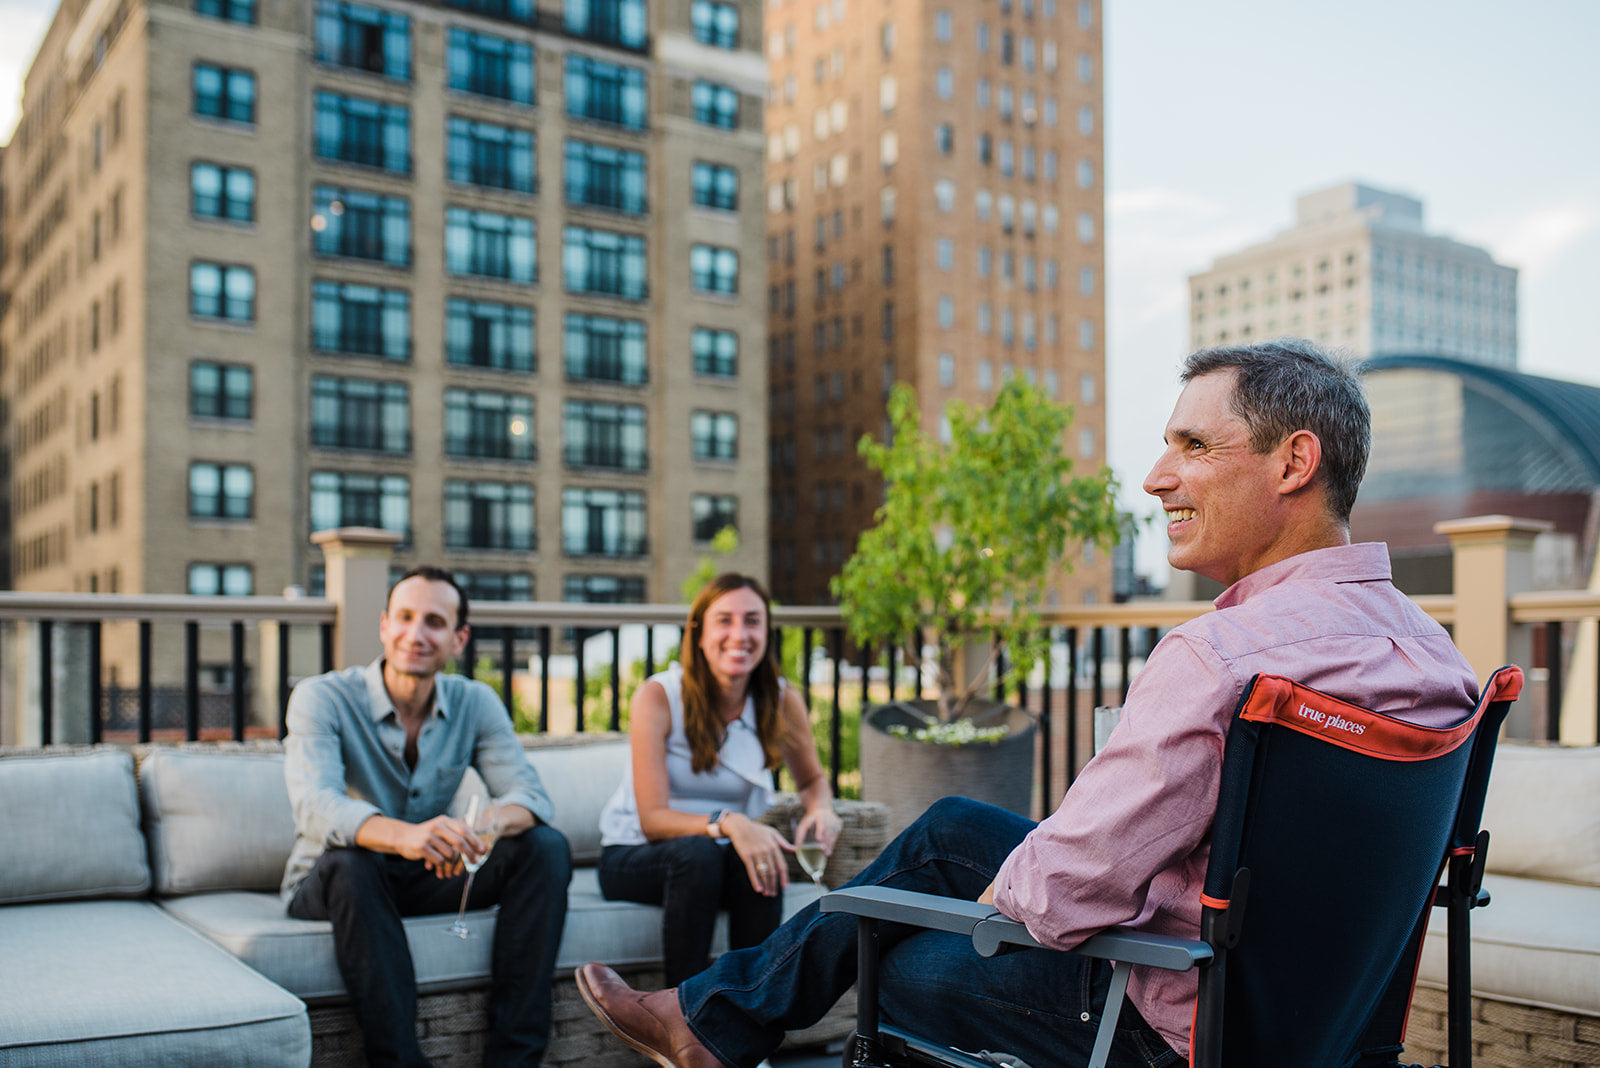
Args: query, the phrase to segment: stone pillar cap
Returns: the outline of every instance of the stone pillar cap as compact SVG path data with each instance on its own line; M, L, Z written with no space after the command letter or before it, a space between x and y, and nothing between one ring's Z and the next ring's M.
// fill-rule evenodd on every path
M310 537L311 542L327 549L336 548L379 548L390 549L401 542L402 534L378 528L364 527L343 527L314 532Z
M1455 539L1465 539L1478 540L1496 537L1522 536L1530 538L1555 528L1549 521L1521 518L1498 514L1463 518L1438 522L1433 527L1434 532Z

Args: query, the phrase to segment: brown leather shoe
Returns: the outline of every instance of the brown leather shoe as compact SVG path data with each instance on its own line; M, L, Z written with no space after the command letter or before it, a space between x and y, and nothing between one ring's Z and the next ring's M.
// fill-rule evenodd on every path
M583 999L609 1029L631 1047L649 1057L663 1068L722 1068L722 1062L703 1045L688 1027L673 988L646 994L632 989L609 967L592 961L576 970L576 982Z

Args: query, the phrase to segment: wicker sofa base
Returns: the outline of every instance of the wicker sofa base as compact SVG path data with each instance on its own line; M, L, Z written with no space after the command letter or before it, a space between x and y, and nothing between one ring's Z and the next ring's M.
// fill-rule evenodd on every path
M564 1068L569 1065L599 1068L636 1068L647 1061L611 1034L583 1002L571 973L556 978L553 995L553 1034L544 1062L548 1068ZM421 995L418 1004L418 1031L424 1053L440 1068L467 1068L481 1063L486 1021L487 990L479 990ZM347 1006L311 1008L312 1068L365 1068L360 1031ZM822 1046L843 1040L854 1028L855 999L853 989L814 1027L789 1035L785 1048ZM658 969L624 972L630 983L642 989L657 989L663 979Z
M1600 1066L1600 1017L1513 1003L1474 995L1472 999L1473 1053L1475 1068L1566 1068ZM1445 991L1419 985L1413 998L1404 1059L1429 1064L1444 1064L1447 1048Z

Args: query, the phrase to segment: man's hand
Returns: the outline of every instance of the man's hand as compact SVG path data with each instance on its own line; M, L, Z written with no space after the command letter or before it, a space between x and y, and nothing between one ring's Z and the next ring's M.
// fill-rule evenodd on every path
M356 844L374 851L399 855L407 859L421 861L441 879L456 876L464 870L463 853L479 854L482 850L482 843L464 823L447 815L440 815L422 823L414 824L384 816L372 816L362 824L356 835Z

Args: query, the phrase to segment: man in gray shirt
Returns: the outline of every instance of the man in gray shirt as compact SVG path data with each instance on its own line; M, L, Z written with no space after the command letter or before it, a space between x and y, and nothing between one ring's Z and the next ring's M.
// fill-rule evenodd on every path
M499 838L473 882L470 908L497 904L485 1065L538 1065L545 1050L551 1023L551 983L566 912L572 858L565 838L548 823L553 809L497 695L483 683L439 672L467 641L467 598L447 571L419 566L393 586L378 626L384 655L376 662L304 680L292 692L288 712L286 778L298 835L281 888L290 916L333 922L337 960L373 1065L427 1065L415 1035L416 999L415 973L401 917L454 911L463 893L465 859L482 856L484 843L447 811L469 764L477 769L499 810Z

